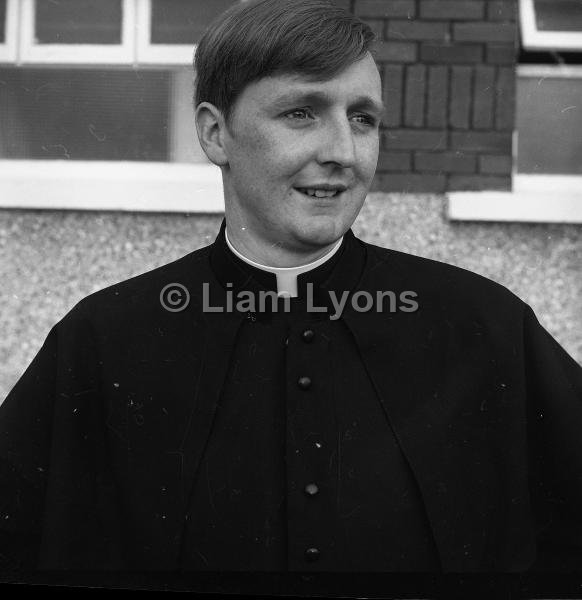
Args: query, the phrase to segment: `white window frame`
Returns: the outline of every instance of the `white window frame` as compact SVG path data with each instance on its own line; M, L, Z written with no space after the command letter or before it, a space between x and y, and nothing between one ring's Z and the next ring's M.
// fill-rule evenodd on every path
M63 210L96 210L141 212L224 213L222 181L220 169L210 163L177 163L126 161L85 161L0 159L0 208ZM137 37L145 31L149 35L149 21L145 28L146 18L151 12L148 0L123 0L122 43L117 45L96 44L34 44L35 0L7 0L6 40L11 42L9 53L8 43L0 46L0 58L17 65L61 66L66 65L85 66L137 65L138 49ZM158 52L158 47L143 64L154 64L168 68L191 64L194 46L188 46L188 57L180 45L181 55Z
M191 127L190 77L172 77L170 102L173 107L169 124L172 158L181 162L107 161L91 161L48 159L0 159L0 207L5 208L64 210L96 210L141 212L224 213L222 179L220 169L208 161L200 148L191 148L184 135L197 135ZM183 162L201 157L203 162Z
M512 174L513 190L506 192L483 191L479 192L452 192L448 194L448 218L452 220L534 222L582 223L582 175L534 174L524 174L516 172L517 156L517 131L514 136L513 159L514 170ZM582 65L518 65L516 76L541 78L545 77L582 78Z
M578 51L582 50L582 32L571 32L543 30L538 30L536 24L534 0L519 0L519 17L522 40L522 44L526 49L535 50L549 50Z
M582 223L582 175L524 174L516 172L517 158L517 131L514 136L513 171L512 176L513 190L505 192L486 191L478 192L448 192L448 218L452 220L475 221ZM582 32L541 31L537 29L533 0L519 0L521 34L523 47L531 50L582 50ZM524 64L517 66L516 77L558 78L582 77L582 65L534 65Z
M7 0L6 7L6 16L4 36L5 40L3 44L0 44L0 63L13 62L17 59L18 22L18 0Z
M135 51L135 4L133 0L122 0L122 31L121 44L35 44L35 14L36 4L35 0L21 0L21 33L19 53L19 62L23 64L50 64L55 65L60 63L73 64L130 64L134 61Z
M155 44L151 43L151 33L152 5L151 0L137 0L136 31L136 60L139 64L150 65L157 65L161 64L171 66L192 65L196 46L192 44Z

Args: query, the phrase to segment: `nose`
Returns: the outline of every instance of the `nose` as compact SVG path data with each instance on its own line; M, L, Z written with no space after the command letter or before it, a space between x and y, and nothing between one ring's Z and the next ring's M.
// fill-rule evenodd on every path
M345 116L343 118L333 119L326 123L319 148L318 159L321 164L334 163L344 168L350 167L354 165L356 158L356 152L354 134L351 123Z

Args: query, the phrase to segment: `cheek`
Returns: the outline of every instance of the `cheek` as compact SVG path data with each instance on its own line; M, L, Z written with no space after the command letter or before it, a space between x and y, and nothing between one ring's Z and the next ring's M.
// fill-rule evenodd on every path
M253 141L244 148L242 153L239 157L239 165L242 165L245 172L243 176L247 178L251 176L261 181L266 185L270 182L274 184L278 180L288 177L293 171L294 165L297 165L299 161L299 154L296 158L286 145L282 143L275 143L257 136Z
M268 141L258 128L247 124L238 128L233 135L227 149L233 165L238 171L259 170L257 163L260 163L261 159L269 154L271 150Z
M373 178L377 166L379 151L379 141L377 137L376 139L369 142L362 146L360 154L360 159L358 162L360 175L362 179L368 180Z

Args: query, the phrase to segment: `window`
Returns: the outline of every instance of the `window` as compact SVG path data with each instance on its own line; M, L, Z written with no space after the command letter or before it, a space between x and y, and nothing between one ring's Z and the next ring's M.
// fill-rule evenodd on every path
M0 157L10 159L147 161L168 162L172 143L168 120L172 73L164 70L139 72L138 76L120 70L52 69L6 69L0 69L0 79L5 83L2 87L2 101Z
M582 0L520 0L521 50L516 72L516 117L514 141L513 193L452 194L449 203L449 215L453 218L472 220L547 221L582 223L582 85Z
M575 70L547 68L523 70L518 71L516 107L517 155L516 172L525 174L582 175L582 107L580 103L582 96L582 72Z
M140 63L191 64L193 59L193 49L194 45L210 22L225 10L234 4L233 0L171 0L151 0L151 2L142 2L138 4L139 15L138 44L137 56Z
M20 27L21 38L19 61L23 63L50 64L61 62L68 64L85 64L89 63L112 64L131 64L134 58L135 3L131 0L60 0L56 2L49 0L21 0L22 8Z
M19 21L7 28L15 34L20 32L20 45L16 61L23 64L54 64L60 62L67 64L134 64L191 65L195 45L208 23L238 0L58 0L20 0L22 10ZM16 0L0 0L0 12L4 4L13 5L13 11L16 16Z
M548 49L553 50L582 50L582 2L578 0L520 0L520 22L523 48L534 50Z
M0 121L0 206L163 211L222 211L223 203L220 170L208 162L197 141L192 108L193 84L192 61L196 42L209 22L236 0L20 0L0 0Z
M122 41L122 14L123 6L121 0L102 0L99 5L86 0L62 0L55 2L48 0L36 0L36 6L34 22L35 44L113 44L120 45Z
M521 16L521 46L520 61L517 67L516 104L516 150L514 177L516 189L530 196L535 195L545 198L546 207L553 204L552 215L558 215L564 207L562 220L582 220L582 109L579 100L582 96L582 66L580 60L582 49L582 3L578 0L522 0L520 4Z

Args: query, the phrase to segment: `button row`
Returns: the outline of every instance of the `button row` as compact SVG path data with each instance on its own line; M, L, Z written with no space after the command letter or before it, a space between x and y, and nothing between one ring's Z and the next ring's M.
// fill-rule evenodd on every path
M314 547L306 548L305 555L306 562L314 562L318 560L320 556L320 552L318 548ZM319 487L314 483L308 483L304 489L305 493L309 496L315 496L319 491ZM311 343L315 336L314 331L310 329L307 329L300 335L305 343ZM306 390L310 388L312 383L311 379L308 377L300 377L298 380L298 384L301 389Z

